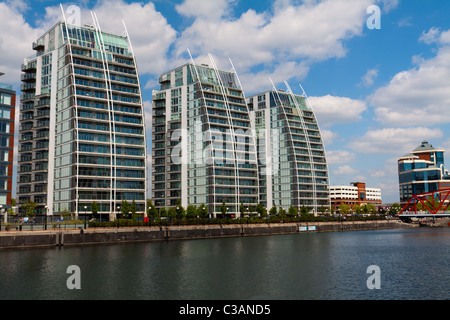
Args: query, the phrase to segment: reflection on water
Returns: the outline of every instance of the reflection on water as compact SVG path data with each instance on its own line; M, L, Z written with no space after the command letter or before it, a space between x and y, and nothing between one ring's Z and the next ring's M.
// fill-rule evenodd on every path
M0 299L281 299L285 300L296 299L449 299L448 249L450 244L450 228L437 229L405 229L302 234L162 242L139 243L37 249L4 250L0 252L1 283ZM66 288L67 268L72 264L81 268L81 290L70 290ZM369 290L366 285L367 269L371 265L378 265L381 270L381 290Z

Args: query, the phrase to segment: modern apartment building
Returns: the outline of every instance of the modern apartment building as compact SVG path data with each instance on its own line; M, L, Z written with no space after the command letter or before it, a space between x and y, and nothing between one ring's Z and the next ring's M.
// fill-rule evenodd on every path
M12 190L13 162L15 116L16 94L11 85L0 83L0 205L2 209L11 208ZM5 75L0 72L0 76Z
M101 31L96 17L92 26L82 26L72 25L64 21L58 23L33 43L33 48L36 52L35 56L25 59L22 69L22 90L20 110L20 126L18 188L18 202L21 206L30 201L38 204L37 214L55 215L67 210L76 215L90 214L93 201L97 203L99 212L113 218L119 213L122 199L130 203L135 202L138 213L144 213L146 204L146 150L144 112L136 63L126 31L122 36Z
M189 204L197 206L205 204L211 217L225 216L236 217L240 215L240 204L247 208L256 206L258 202L258 173L255 146L245 96L235 72L219 70L212 60L212 66L188 63L165 73L159 78L160 90L153 92L153 111L152 180L152 198L157 208L167 208L176 206L181 203L185 207Z
M405 205L414 195L446 189L450 189L450 176L444 166L444 149L435 148L427 141L423 141L420 145L408 154L398 158L399 189L400 197L400 201L401 205Z
M341 185L339 186L330 186L330 191L331 205L334 210L341 204L345 204L351 207L355 205L362 205L371 204L377 206L382 205L382 194L380 188L370 188L365 186L367 185L363 182L352 182L350 186Z
M286 210L291 206L298 208L305 206L311 212L319 212L323 205L324 209L329 206L329 189L328 170L323 141L314 111L308 105L304 95L293 94L289 87L288 92L281 90L271 90L248 97L247 100L252 121L257 137L260 197L259 201L269 209L274 206L282 207Z

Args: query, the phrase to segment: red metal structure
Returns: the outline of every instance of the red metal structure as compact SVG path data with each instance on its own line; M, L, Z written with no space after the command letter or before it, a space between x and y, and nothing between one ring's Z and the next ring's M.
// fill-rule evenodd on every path
M445 211L449 207L450 203L450 189L444 189L436 191L430 192L414 195L403 208L399 213L400 216L407 208L411 208L407 211L411 211L412 208L414 208L414 213L417 214L417 204L421 203L423 207L423 211L426 210L432 214L436 214L440 211ZM448 202L445 204L446 200Z

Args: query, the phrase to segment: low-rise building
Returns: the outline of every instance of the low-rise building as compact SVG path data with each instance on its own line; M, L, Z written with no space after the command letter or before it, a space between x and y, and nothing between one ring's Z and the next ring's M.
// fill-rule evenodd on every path
M371 204L377 206L382 204L381 188L368 188L364 182L352 182L351 185L346 185L330 186L330 197L331 207L334 209L338 207L342 204L345 204L351 207L358 205L362 205Z

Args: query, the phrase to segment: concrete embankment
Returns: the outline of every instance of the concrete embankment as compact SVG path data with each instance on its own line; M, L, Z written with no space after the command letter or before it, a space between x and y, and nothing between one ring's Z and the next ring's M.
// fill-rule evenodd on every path
M386 229L410 227L411 225L395 221L375 221L359 222L326 222L258 224L214 225L176 226L129 227L104 229L100 228L76 229L37 231L12 231L0 232L0 248L40 247L92 244L106 244L126 242L175 240L190 239L201 239L221 237L235 237L265 235L316 232L331 232L361 230Z

